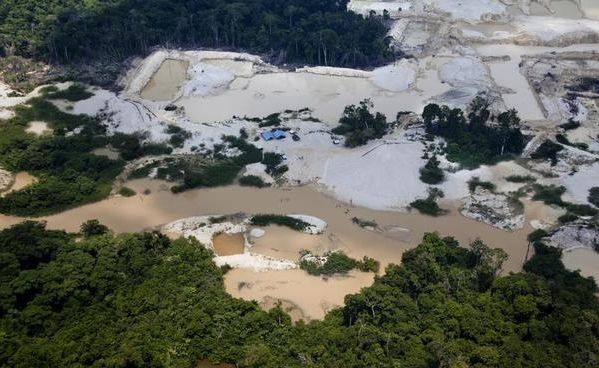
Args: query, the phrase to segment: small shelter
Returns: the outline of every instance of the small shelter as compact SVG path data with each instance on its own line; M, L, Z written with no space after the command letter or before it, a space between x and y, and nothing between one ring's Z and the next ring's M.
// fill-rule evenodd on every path
M286 138L286 136L285 132L279 129L274 129L269 131L265 131L261 133L261 137L266 141L277 139L277 140Z

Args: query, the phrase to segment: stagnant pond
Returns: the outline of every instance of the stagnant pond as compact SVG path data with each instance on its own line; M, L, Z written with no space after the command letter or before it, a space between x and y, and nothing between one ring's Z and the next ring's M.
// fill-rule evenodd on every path
M176 97L182 84L185 80L187 76L187 70L189 66L188 62L183 60L165 59L155 74L141 92L141 97L148 100L157 101L169 100Z

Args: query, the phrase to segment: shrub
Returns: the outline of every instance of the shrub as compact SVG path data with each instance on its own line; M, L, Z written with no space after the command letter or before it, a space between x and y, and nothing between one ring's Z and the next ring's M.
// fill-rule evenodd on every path
M567 131L569 130L573 130L578 128L581 126L580 122L572 121L574 120L569 120L568 123L566 123L559 125L561 128Z
M168 125L167 130L166 128L166 133L171 135L169 142L173 147L178 148L183 148L184 144L187 139L191 138L192 134L180 127L175 125Z
M545 140L537 149L534 153L530 154L532 159L550 160L552 167L556 165L558 160L556 154L565 148L561 145L549 140Z
M329 276L335 274L345 274L357 267L357 261L349 257L342 252L330 252L325 255L327 258L323 264L319 264L318 261L303 259L300 262L300 268L312 275L318 276L319 275L324 275Z
M269 174L274 177L280 176L289 170L288 165L280 165L283 161L283 155L276 153L268 152L264 154L261 162L267 167L265 171Z
M419 199L414 201L409 204L410 208L417 209L420 213L432 216L439 216L448 213L448 211L439 207L437 202L437 198L441 198L445 195L442 191L436 188L429 188L429 196L425 199Z
M536 178L532 176L528 175L523 176L521 175L510 175L505 178L505 180L509 182L520 183L531 183L536 181Z
M108 227L102 224L97 219L93 219L85 222L80 226L80 233L85 237L97 236L106 234L110 231Z
M562 206L566 203L562 201L561 197L566 190L566 188L562 186L557 186L551 185L547 186L536 184L534 187L535 193L531 199L538 201L543 201L545 204Z
M259 124L259 128L260 127L279 126L281 122L280 115L280 113L273 113L264 118Z
M320 260L303 257L299 264L301 269L303 269L311 275L324 275L328 276L336 274L346 274L353 269L357 269L363 272L369 272L378 273L381 264L375 259L364 256L362 260L358 261L348 256L342 252L330 252L325 254L326 260L322 265L319 261Z
M131 197L137 194L136 193L133 189L132 189L128 187L124 186L119 189L118 194L119 194L125 197Z
M261 214L252 216L251 223L256 226L263 226L274 225L283 226L299 231L303 231L308 228L310 224L302 220L294 218L289 216L272 214Z
M489 191L494 192L496 188L495 184L485 181L481 181L479 177L473 177L468 181L468 185L470 193L474 193L478 187L480 187L484 189Z
M153 164L148 164L131 171L128 177L130 179L139 179L148 177L154 168L158 167L158 163L151 163Z
M259 188L268 187L269 185L268 183L264 182L262 178L257 176L251 175L245 175L247 176L242 176L239 180L239 184L242 186L255 187Z
M599 187L592 187L589 191L588 201L597 207L599 207Z
M588 150L589 146L585 143L574 143L570 142L568 138L565 135L561 134L557 134L556 137L556 141L564 145L572 146L582 150Z
M443 170L439 166L440 162L434 154L428 161L423 168L420 169L420 180L425 183L433 185L441 183L445 178Z
M532 243L539 241L548 235L548 234L545 230L541 229L537 229L527 235L527 240Z
M282 175L288 171L289 169L290 168L286 165L282 165L273 169L270 174L274 177L278 177Z
M438 204L435 200L430 198L420 199L414 201L410 203L410 207L418 210L422 214L433 216L437 217L446 214L447 210L440 208Z
M368 227L377 228L378 226L378 224L374 221L367 220L361 219L357 217L353 217L352 220L353 223L363 228Z
M581 204L565 203L565 206L567 210L573 214L580 216L586 217L589 216L595 216L599 211L589 205L585 204Z
M356 268L363 272L369 272L378 273L380 268L380 262L372 258L366 256L365 255L361 261L357 261L357 266Z
M44 87L41 91L42 95L46 98L51 99L62 99L74 102L88 99L94 95L93 93L89 92L85 86L81 84L76 83L63 90L58 90L57 86L52 86Z
M572 213L569 212L563 215L558 218L559 223L564 224L578 220L579 217L576 215Z

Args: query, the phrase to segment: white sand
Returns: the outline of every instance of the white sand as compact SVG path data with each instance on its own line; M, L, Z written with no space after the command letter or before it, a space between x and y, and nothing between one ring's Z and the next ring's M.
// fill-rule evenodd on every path
M383 89L394 92L400 92L409 89L414 83L416 79L417 67L417 62L406 59L403 59L390 65L375 69L372 73L370 80L377 86Z

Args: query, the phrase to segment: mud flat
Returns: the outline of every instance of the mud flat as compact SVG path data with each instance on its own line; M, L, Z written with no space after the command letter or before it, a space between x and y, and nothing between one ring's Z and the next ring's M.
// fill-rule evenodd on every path
M563 253L562 260L566 267L571 270L579 270L583 276L590 277L594 277L595 280L599 280L599 253L592 249L586 248L578 248Z
M246 269L235 269L228 272L225 278L225 286L228 292L234 296L248 300L256 300L266 308L272 305L272 298L276 300L285 301L296 320L322 319L328 311L343 304L345 295L359 292L361 288L371 285L374 280L374 274L357 271L351 271L345 276L337 276L326 279L320 277L308 275L305 271L297 269L292 270L261 272L257 273Z

